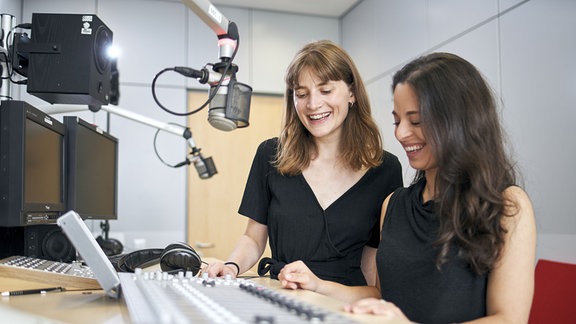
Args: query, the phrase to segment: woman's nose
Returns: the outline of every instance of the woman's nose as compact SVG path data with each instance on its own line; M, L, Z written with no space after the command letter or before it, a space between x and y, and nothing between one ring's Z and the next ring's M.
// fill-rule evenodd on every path
M395 133L395 137L400 141L409 137L411 133L410 127L404 123L403 122L399 122L396 126L394 133Z
M312 93L309 95L308 106L309 109L317 109L321 107L323 103L323 101L320 95L313 93Z

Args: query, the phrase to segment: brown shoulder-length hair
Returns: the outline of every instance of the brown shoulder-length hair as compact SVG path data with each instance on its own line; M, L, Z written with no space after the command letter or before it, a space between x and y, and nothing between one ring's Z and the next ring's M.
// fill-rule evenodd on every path
M281 131L279 137L277 154L275 164L281 174L296 175L306 168L317 151L316 145L312 136L299 120L294 103L294 90L298 85L300 73L306 69L310 69L323 81L344 81L355 96L355 102L349 110L347 117L343 124L342 138L340 144L341 160L353 170L374 167L380 164L383 155L382 140L378 127L372 117L370 103L363 82L355 65L350 57L341 47L330 41L323 40L307 44L297 53L288 68L285 79L286 85L285 99L286 105Z
M451 246L455 243L458 251L478 274L485 274L492 270L500 256L504 243L505 230L502 226L502 218L516 211L514 202L505 200L503 193L506 188L516 184L516 171L506 152L503 133L493 93L481 74L472 64L458 56L447 53L432 53L412 61L395 74L393 78L392 91L400 83L410 85L418 98L422 131L432 150L437 163L434 204L440 223L436 246L440 249L436 262L438 267L445 263ZM414 182L425 176L423 171L418 171Z

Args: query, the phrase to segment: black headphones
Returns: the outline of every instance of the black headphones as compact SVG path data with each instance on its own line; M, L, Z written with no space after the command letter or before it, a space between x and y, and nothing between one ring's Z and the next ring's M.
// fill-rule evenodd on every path
M113 264L118 272L133 272L137 268L144 268L159 263L162 271L173 273L181 271L191 271L195 276L201 269L202 261L199 255L192 247L185 243L180 242L168 245L166 248L162 249L157 248L140 250L129 253L122 256Z
M112 256L116 255L121 254L123 250L123 246L121 242L118 240L112 238L104 239L101 235L96 238L97 242L107 256Z

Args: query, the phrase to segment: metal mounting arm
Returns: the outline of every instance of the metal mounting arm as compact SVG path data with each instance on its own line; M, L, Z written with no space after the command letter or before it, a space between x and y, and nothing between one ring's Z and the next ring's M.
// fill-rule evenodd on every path
M200 148L197 147L192 137L192 133L188 127L170 123L161 122L149 117L141 115L117 106L106 105L100 107L100 109L119 116L162 130L184 138L187 142L191 150L191 159L184 164L194 164L194 165L201 179L211 178L217 171L213 161L211 157L204 158L200 152ZM89 106L79 105L58 104L37 107L48 114L65 113L84 111L92 111Z
M229 33L229 25L230 21L208 0L182 0L183 3L188 7L207 25L219 36L226 35Z

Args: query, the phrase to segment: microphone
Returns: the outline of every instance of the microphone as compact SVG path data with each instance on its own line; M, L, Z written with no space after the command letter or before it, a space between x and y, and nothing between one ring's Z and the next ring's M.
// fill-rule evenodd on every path
M201 153L201 149L197 147L192 137L190 130L186 128L183 134L184 138L186 138L188 144L191 149L191 159L186 159L186 161L179 164L177 167L181 166L185 164L193 164L198 174L201 179L206 179L210 178L217 173L217 170L212 158L212 157L205 158Z
M212 72L206 68L199 70L186 67L174 67L175 71L187 77L195 78L202 84L210 84L209 94L212 99L209 105L208 122L217 129L224 131L228 131L249 126L249 118L252 88L245 84L236 81L236 77L237 67L234 63L229 65L228 70L223 79L222 74L229 62L221 62L214 64Z
M200 178L203 179L211 178L217 171L214 163L212 157L204 158L200 152L198 152L197 155L193 155L192 163L193 163L196 170Z
M217 82L210 82L211 86L209 92L210 96L213 96L209 106L208 121L213 127L223 131L230 131L239 128L247 127L249 124L249 116L252 88L245 84L236 81L235 74L236 66L232 65L233 71L230 76L225 76L221 84ZM213 68L217 69L218 65Z

